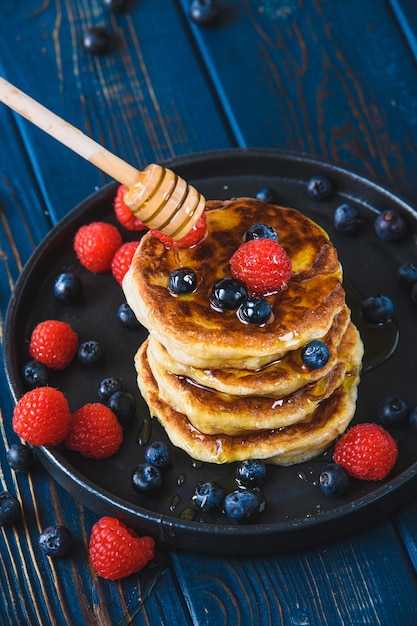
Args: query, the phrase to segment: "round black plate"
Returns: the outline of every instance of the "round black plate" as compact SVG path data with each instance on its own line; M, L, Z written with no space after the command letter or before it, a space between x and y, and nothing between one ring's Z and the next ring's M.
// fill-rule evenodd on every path
M23 365L28 359L27 344L33 327L42 319L57 318L70 322L82 340L95 339L102 343L106 352L105 364L96 369L87 369L75 361L64 371L52 373L50 383L66 392L72 411L87 402L98 402L97 389L99 381L106 376L117 376L137 400L137 420L125 428L124 443L118 454L106 460L94 461L69 451L63 446L39 449L39 456L50 474L78 500L99 514L115 515L143 534L150 534L169 547L231 554L281 551L315 544L336 538L377 519L410 497L417 479L417 434L409 426L390 430L399 444L399 458L393 473L383 482L352 481L349 494L337 500L324 496L317 485L320 469L331 457L331 452L314 461L286 468L269 466L263 491L266 504L257 524L232 525L222 516L202 515L194 510L191 498L197 483L206 480L218 480L233 485L233 467L194 463L185 453L172 447L172 464L164 475L164 488L158 495L146 497L133 491L130 481L132 469L144 459L144 448L137 443L142 423L149 418L148 409L137 390L133 362L134 354L146 335L145 330L132 331L122 327L116 316L117 309L124 300L122 291L111 275L95 275L81 268L72 249L73 236L80 225L99 219L115 223L112 206L117 184L110 184L83 202L53 229L34 253L20 276L7 313L4 338L5 363L11 391L16 401L26 390L21 374ZM394 300L399 333L399 345L389 359L383 357L387 338L384 332L375 335L362 327L365 344L365 360L375 357L378 363L362 375L355 421L375 421L377 404L387 394L401 394L413 407L417 402L414 379L416 311L409 294L397 284L396 273L401 262L416 259L416 215L412 208L384 189L354 174L304 155L262 150L245 149L193 155L170 162L168 166L194 185L209 199L225 199L237 196L254 196L263 186L272 186L278 194L280 204L294 207L314 219L328 231L338 250L348 283L354 319L361 326L355 290L364 296L384 293ZM65 306L55 301L52 292L53 279L64 269L75 269L84 281L85 301L80 306ZM376 236L373 225L377 213L390 207L401 211L408 223L408 235L398 243L385 243ZM363 228L357 236L347 237L335 232L332 221L333 209L344 201L358 206L363 218ZM316 174L326 175L333 181L334 191L330 198L321 202L310 199L307 193L307 181ZM156 420L152 420L150 440L168 439ZM136 237L121 228L125 240Z

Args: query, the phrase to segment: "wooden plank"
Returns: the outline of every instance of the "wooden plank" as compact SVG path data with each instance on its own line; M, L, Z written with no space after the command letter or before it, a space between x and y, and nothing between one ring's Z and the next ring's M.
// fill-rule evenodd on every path
M404 37L410 48L411 53L417 62L417 32L416 28L417 12L417 8L416 3L412 0L388 0L394 15L398 22L399 26L403 33Z

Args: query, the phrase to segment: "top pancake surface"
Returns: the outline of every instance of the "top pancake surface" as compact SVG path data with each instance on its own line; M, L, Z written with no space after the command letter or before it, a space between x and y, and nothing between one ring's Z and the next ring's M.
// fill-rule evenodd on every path
M344 306L345 294L341 285L342 273L336 250L325 232L315 223L294 209L281 207L250 198L240 198L227 201L212 201L207 203L208 236L193 248L167 250L161 242L149 234L144 236L123 282L123 288L128 302L141 322L160 342L172 357L185 364L196 367L232 367L255 369L283 356L287 351L299 348L312 339L323 337L329 329L335 316ZM229 261L235 250L243 243L244 234L248 227L259 222L269 224L277 230L280 243L291 259L293 274L285 291L266 296L273 308L273 320L261 327L242 323L233 311L217 312L210 305L211 290L215 282L230 274ZM174 297L167 289L169 273L180 266L194 268L198 278L198 287L195 293L186 296Z

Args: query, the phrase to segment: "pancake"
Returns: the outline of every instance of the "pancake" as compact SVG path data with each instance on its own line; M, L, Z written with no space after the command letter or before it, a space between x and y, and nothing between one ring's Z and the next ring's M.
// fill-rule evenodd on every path
M245 435L212 435L204 434L194 427L184 414L177 411L168 403L161 399L156 381L152 374L147 359L147 346L145 342L137 353L138 385L150 409L151 415L160 421L173 445L182 449L196 460L220 464L249 459L262 459L266 462L279 465L290 465L306 461L324 452L347 427L355 412L359 376L356 371L345 377L341 384L330 397L322 401L316 410L310 415L309 419L280 429L261 430Z
M123 289L128 303L139 320L164 347L172 358L188 366L204 369L257 369L283 357L288 351L299 349L312 339L321 338L329 332L335 316L345 307L345 293L341 284L342 272L336 250L323 229L294 209L281 207L250 198L241 198L228 201L208 201L206 212L209 236L191 248L174 248L167 250L163 244L149 233L143 237L123 281ZM272 321L260 326L242 323L232 311L220 313L210 306L210 297L213 284L229 274L229 259L241 243L248 227L258 222L267 223L278 231L280 243L291 259L293 272L285 290L268 296L273 312ZM195 269L198 279L197 291L186 296L174 297L167 288L169 273L180 266Z

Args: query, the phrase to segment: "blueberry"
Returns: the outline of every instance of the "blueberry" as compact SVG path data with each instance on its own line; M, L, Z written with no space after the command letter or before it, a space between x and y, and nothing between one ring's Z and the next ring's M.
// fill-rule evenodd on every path
M172 271L168 279L168 288L171 293L175 295L187 294L195 291L197 287L197 277L193 269L183 267Z
M119 307L117 311L117 317L123 326L130 329L136 329L141 327L141 325L130 306L126 303L122 303Z
M333 188L331 181L325 176L314 176L308 181L307 188L308 194L312 199L319 200L323 200L330 196L332 192Z
M19 443L17 444L12 444L6 453L6 458L7 462L11 469L17 472L23 473L27 473L33 468L34 464L34 457L33 450L29 446Z
M392 318L394 311L394 306L392 300L388 297L384 295L378 295L376 296L370 296L363 301L361 307L362 314L365 320L372 323L381 324L387 322Z
M343 496L348 491L350 483L350 479L345 469L341 465L334 463L328 463L321 471L319 479L319 484L320 488L325 495L335 497Z
M133 487L138 491L143 492L153 491L159 489L162 485L162 476L160 470L156 467L148 463L144 463L137 466L134 470L131 478Z
M318 369L324 367L327 363L330 357L330 353L328 348L326 344L319 340L313 340L306 344L303 348L301 352L301 357L304 364L308 367L314 369Z
M408 423L410 412L407 402L401 396L392 395L381 401L377 409L377 416L384 426L391 426L402 425Z
M192 21L201 26L212 24L217 20L220 10L218 0L193 0L190 7L190 16Z
M246 242L253 239L271 239L278 242L278 235L276 230L272 227L266 224L261 223L257 223L249 227L245 233L244 238Z
M42 387L48 385L49 370L45 364L35 361L31 361L26 363L23 369L23 376L25 381L30 388Z
M81 41L82 45L86 51L93 55L100 55L105 53L109 50L110 44L110 36L108 32L102 27L91 27L83 32Z
M238 309L238 316L243 322L253 324L261 325L266 323L270 319L272 312L272 308L269 302L259 296L253 295L246 300Z
M343 204L335 209L333 217L333 222L336 229L343 234L350 235L357 233L362 224L362 219L357 208L349 204Z
M246 460L238 463L236 470L236 479L239 485L242 485L246 487L260 487L265 482L266 474L266 468L265 463L261 460Z
M218 484L214 482L206 482L197 485L194 495L192 497L194 504L204 512L214 512L219 510L225 495L224 489Z
M15 521L19 518L21 514L21 510L19 502L15 495L7 491L5 491L0 493L0 526L8 526L13 525Z
M279 200L277 192L273 188L269 187L264 187L257 192L256 197L259 200L272 204L278 204Z
M59 301L66 304L75 304L81 301L83 293L83 284L80 277L76 274L71 272L66 272L59 274L54 283L53 290L54 297Z
M122 391L122 384L120 380L114 377L109 377L100 381L98 389L98 396L102 401L107 402L112 395L118 391Z
M406 222L400 213L395 210L384 210L375 220L374 225L375 231L378 237L385 241L392 241L397 240L404 236L406 229Z
M397 271L397 279L400 284L410 289L417 281L417 265L411 262L403 262L399 267Z
M126 9L127 1L128 0L102 0L102 3L104 7L115 13L119 13L124 11Z
M232 278L223 278L216 283L213 287L211 297L211 302L214 308L230 310L235 310L248 298L247 290L244 284L241 282Z
M148 446L145 451L145 461L150 464L158 468L164 468L169 464L170 460L170 451L167 445L163 442L159 441L155 441Z
M245 490L235 490L225 496L223 503L223 510L227 517L233 522L238 524L250 522L254 519L259 512L259 501L257 497L253 492Z
M65 527L61 525L53 525L43 530L39 537L38 543L41 550L45 555L52 557L61 557L67 554L71 548L72 538L70 531Z
M410 425L413 430L417 430L417 407L416 407L410 412L409 421Z
M108 400L108 406L115 414L121 423L124 424L128 422L135 417L136 413L136 403L133 395L125 391L121 390L112 394Z
M92 367L98 364L103 360L104 356L104 350L99 342L93 340L89 340L80 344L77 354L79 360L83 365L88 367Z

